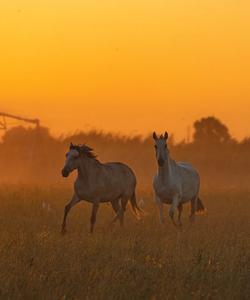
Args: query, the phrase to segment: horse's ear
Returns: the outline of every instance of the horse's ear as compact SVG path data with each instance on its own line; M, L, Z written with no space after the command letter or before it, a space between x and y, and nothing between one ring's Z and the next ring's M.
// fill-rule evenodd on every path
M153 139L156 140L158 139L156 132L153 132Z
M73 149L73 143L71 141L70 145L70 149Z
M169 139L168 138L168 134L169 133L165 132L164 137L165 140Z

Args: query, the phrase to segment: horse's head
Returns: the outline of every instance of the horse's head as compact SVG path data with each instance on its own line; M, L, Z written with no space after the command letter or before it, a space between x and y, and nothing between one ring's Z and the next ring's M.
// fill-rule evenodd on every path
M71 142L69 149L69 150L66 154L66 159L64 167L62 170L62 176L64 177L68 177L71 172L79 167L80 159L80 147L72 144Z
M168 158L168 151L167 144L168 134L166 131L164 135L160 135L159 138L155 132L153 134L153 138L155 142L156 158L159 166L162 167L165 163Z

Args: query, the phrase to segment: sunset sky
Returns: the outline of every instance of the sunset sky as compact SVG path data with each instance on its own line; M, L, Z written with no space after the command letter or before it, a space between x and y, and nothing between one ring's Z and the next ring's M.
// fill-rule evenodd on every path
M88 130L93 127L107 131L121 132L128 134L146 134L153 130L173 132L178 140L186 136L187 127L200 117L211 115L215 115L228 125L233 135L240 139L250 133L250 1L244 0L153 0L125 0L1 0L0 7L0 111L41 119L43 125L50 127L53 134L57 135L63 132L71 132L77 129Z

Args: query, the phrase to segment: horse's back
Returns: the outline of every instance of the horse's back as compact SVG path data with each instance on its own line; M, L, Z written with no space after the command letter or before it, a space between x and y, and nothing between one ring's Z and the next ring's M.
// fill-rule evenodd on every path
M132 169L127 165L123 163L119 162L110 162L103 165L108 171L108 172L115 173L123 177L127 177L133 179L135 182L136 180L136 178L134 173Z
M128 193L132 193L130 192L135 189L136 185L136 177L133 171L130 167L125 164L118 162L110 162L103 165L106 179L110 184L115 185L125 191L128 191Z

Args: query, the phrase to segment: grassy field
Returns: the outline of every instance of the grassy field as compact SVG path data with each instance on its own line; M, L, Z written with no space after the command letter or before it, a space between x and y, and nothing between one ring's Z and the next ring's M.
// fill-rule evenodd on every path
M106 227L113 216L112 208L104 203L98 214L96 230L93 236L89 234L90 205L86 203L80 204L71 211L69 218L68 235L60 236L60 228L64 206L71 194L70 190L55 188L48 189L2 186L0 190L0 234L1 238L0 249L0 299L176 299L250 299L250 192L233 191L208 193L203 193L204 202L208 210L207 215L197 217L195 224L190 226L188 220L188 205L184 214L184 224L181 230L176 229L168 220L164 226L160 225L156 209L151 196L144 195L145 208L150 214L142 220L138 222L128 209L126 216L126 225L123 230L118 225L111 231ZM44 199L52 206L50 211L44 210L41 203Z

